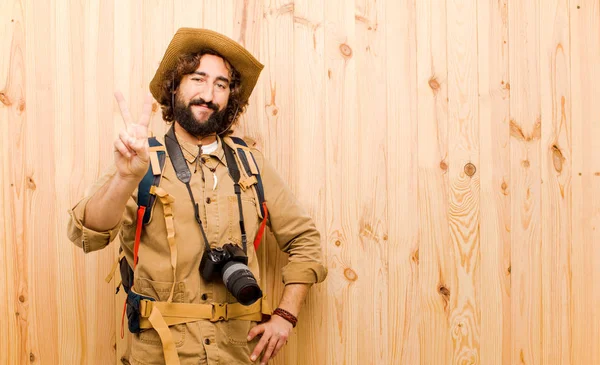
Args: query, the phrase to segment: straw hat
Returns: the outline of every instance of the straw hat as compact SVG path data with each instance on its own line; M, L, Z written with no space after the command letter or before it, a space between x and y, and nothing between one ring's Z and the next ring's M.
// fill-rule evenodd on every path
M150 84L150 90L152 94L157 101L163 100L163 90L161 86L168 71L175 67L180 55L185 54L195 53L205 49L212 49L220 54L240 73L241 77L240 93L244 102L248 100L264 66L243 47L233 40L219 33L207 29L187 28L180 28L174 36L166 50L162 60Z

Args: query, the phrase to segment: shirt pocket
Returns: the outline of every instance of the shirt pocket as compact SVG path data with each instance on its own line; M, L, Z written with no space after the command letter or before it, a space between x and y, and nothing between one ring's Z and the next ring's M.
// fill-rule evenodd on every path
M159 301L166 302L169 296L171 290L172 284L171 282L163 282L148 280L150 279L140 278L135 281L135 290L140 294L151 297ZM174 325L169 327L176 347L181 347L184 343L187 330L186 323ZM139 335L140 342L153 345L161 345L162 343L158 334L155 329L149 329L141 332ZM173 301L175 303L185 303L185 282L176 282L174 290Z
M250 346L247 337L251 329L257 325L257 323L252 321L231 319L226 321L217 322L218 331L220 336L217 339L220 346L227 347L234 347L243 348L244 350L248 350ZM250 354L250 351L248 351L247 358Z

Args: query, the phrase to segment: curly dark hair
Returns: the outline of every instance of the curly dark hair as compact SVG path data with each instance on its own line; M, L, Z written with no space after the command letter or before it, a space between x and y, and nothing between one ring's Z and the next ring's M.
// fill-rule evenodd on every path
M248 104L248 100L242 100L240 92L241 82L241 75L221 54L211 49L205 49L198 52L189 54L183 54L180 56L176 66L165 74L164 80L161 86L163 92L161 100L158 100L161 106L163 118L166 122L170 123L174 121L173 104L175 98L173 94L178 87L183 76L193 73L198 68L201 58L207 54L217 56L223 59L230 72L230 93L224 116L230 126L229 129L221 134L226 135L233 133L231 128L239 122L239 117L245 110Z

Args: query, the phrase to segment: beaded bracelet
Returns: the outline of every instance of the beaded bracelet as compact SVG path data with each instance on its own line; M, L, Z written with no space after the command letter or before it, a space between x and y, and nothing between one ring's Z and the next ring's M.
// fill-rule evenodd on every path
M277 315L281 317L289 322L293 325L293 328L295 328L297 323L297 319L294 315L289 312L285 310L280 308L276 308L273 312L274 315Z

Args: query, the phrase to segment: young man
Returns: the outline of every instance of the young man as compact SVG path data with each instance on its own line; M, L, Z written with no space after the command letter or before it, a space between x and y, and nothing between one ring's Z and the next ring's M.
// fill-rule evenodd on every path
M68 231L70 239L87 253L106 247L119 233L124 256L133 276L127 302L128 326L134 333L130 359L131 364L239 364L266 363L285 345L310 286L325 279L327 271L321 262L320 237L313 222L271 166L259 151L245 147L241 141L230 138L231 128L245 109L263 66L245 49L231 39L209 30L182 28L174 36L150 85L151 94L162 105L163 119L172 125L168 133L150 148L148 141L148 127L151 109L151 97L146 97L141 118L133 122L122 95L116 95L126 127L114 142L114 168L96 182L87 195L72 210ZM271 314L260 288L261 279L254 241L256 236L262 236L263 222L271 228L281 250L289 254L289 263L281 270L285 288L278 308ZM157 198L145 208L140 207L149 195ZM143 178L151 179L143 188Z

